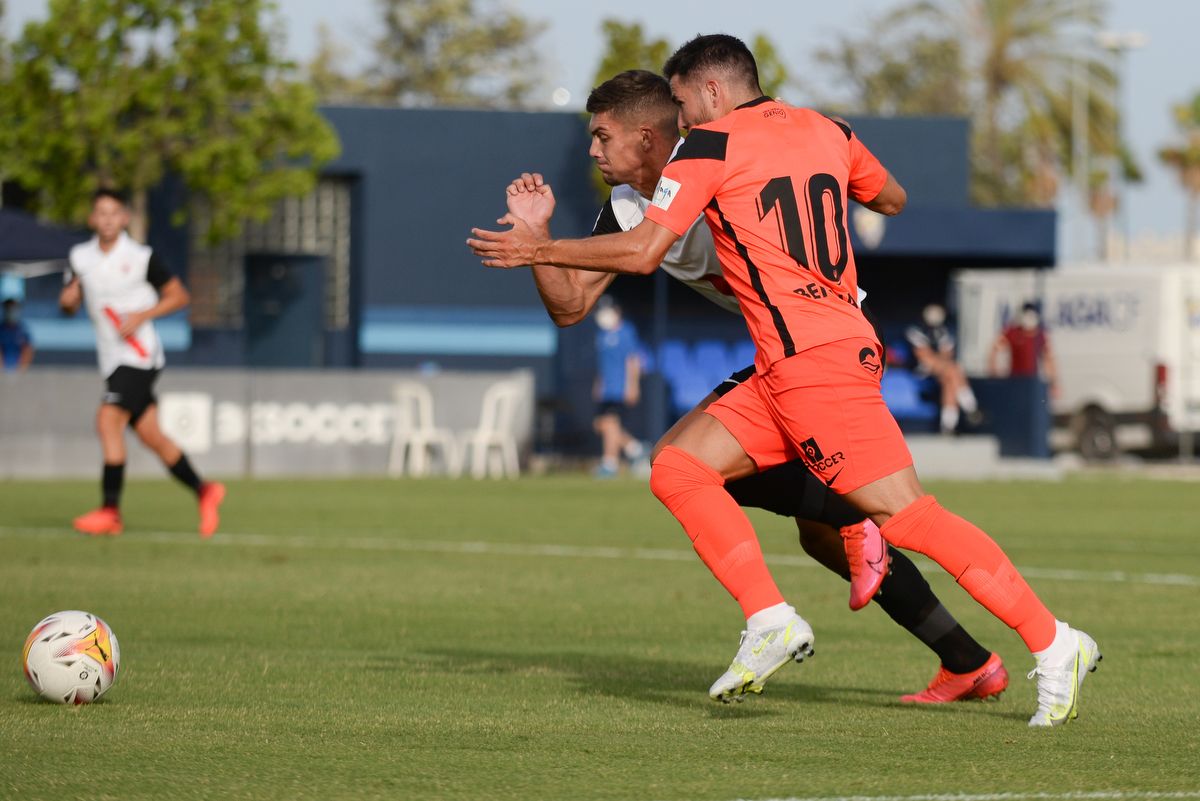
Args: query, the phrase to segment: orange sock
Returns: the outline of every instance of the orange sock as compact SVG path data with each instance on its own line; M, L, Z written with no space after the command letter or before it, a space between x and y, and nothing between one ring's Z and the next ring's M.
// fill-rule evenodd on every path
M718 580L739 603L746 617L784 600L766 566L756 534L743 511L724 488L724 481L719 473L693 456L673 446L667 446L653 462L650 480L650 489L681 523L697 553Z
M881 529L884 538L893 545L927 555L950 573L972 597L1020 635L1032 653L1048 648L1055 635L1055 619L995 542L974 525L942 508L933 496L926 496L911 504L887 521Z

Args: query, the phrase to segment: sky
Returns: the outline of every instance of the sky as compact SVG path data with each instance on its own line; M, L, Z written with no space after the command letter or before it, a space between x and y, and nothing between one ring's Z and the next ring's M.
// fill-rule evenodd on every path
M766 33L774 42L793 75L802 75L814 65L810 54L833 34L852 30L859 20L898 5L900 0L763 0L746 4L747 13L733 14L728 0L607 0L601 4L572 0L500 0L528 17L549 23L538 43L547 72L546 86L547 106L553 89L565 88L571 96L564 109L579 109L591 87L593 74L601 55L600 23L604 17L642 23L648 34L679 44L697 33L725 32L750 40L758 32ZM1184 197L1174 175L1158 162L1156 151L1176 137L1170 107L1200 92L1200 59L1196 57L1195 32L1200 29L1200 3L1195 0L1109 0L1108 30L1140 32L1148 37L1148 45L1126 54L1122 103L1127 112L1125 135L1147 179L1127 192L1129 224L1135 238L1177 236L1183 227ZM343 43L364 50L372 37L377 11L376 0L276 0L285 24L289 56L299 61L308 60L315 50L317 26L324 22ZM1072 259L1081 244L1084 230L1073 222L1080 213L1068 199L1061 207L1060 255ZM7 0L6 33L14 35L25 21L45 16L47 0Z

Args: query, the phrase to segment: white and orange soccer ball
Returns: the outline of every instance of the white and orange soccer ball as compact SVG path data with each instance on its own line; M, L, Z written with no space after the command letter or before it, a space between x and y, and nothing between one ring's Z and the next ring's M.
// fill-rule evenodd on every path
M25 676L34 690L47 700L65 704L84 704L97 700L113 685L119 669L120 649L116 636L103 620L87 612L71 610L58 612L46 617L35 626L26 641L23 651L22 660Z

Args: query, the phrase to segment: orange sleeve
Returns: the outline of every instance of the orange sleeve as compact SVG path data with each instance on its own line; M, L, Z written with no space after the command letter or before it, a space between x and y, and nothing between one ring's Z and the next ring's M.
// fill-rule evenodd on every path
M725 151L728 134L696 127L691 131L676 155L664 169L645 217L682 237L714 197L723 180L725 171Z
M849 137L850 159L850 168L848 192L851 198L860 202L869 202L877 197L886 183L888 173L881 163L862 143L855 135Z

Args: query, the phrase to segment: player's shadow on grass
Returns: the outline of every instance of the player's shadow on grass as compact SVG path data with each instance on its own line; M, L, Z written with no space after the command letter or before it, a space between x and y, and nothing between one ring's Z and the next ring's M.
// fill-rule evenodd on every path
M704 709L715 716L769 716L793 713L790 704L762 705L752 703L715 705L707 698L707 690L720 667L699 663L591 653L561 652L523 654L474 650L426 649L400 657L376 655L369 659L368 669L391 671L401 668L407 672L428 670L432 673L468 675L561 676L567 678L580 692L686 708ZM814 684L774 681L765 692L772 698L796 703L881 708L898 704L900 689L844 687L828 687ZM801 671L806 667L785 665L782 671Z

